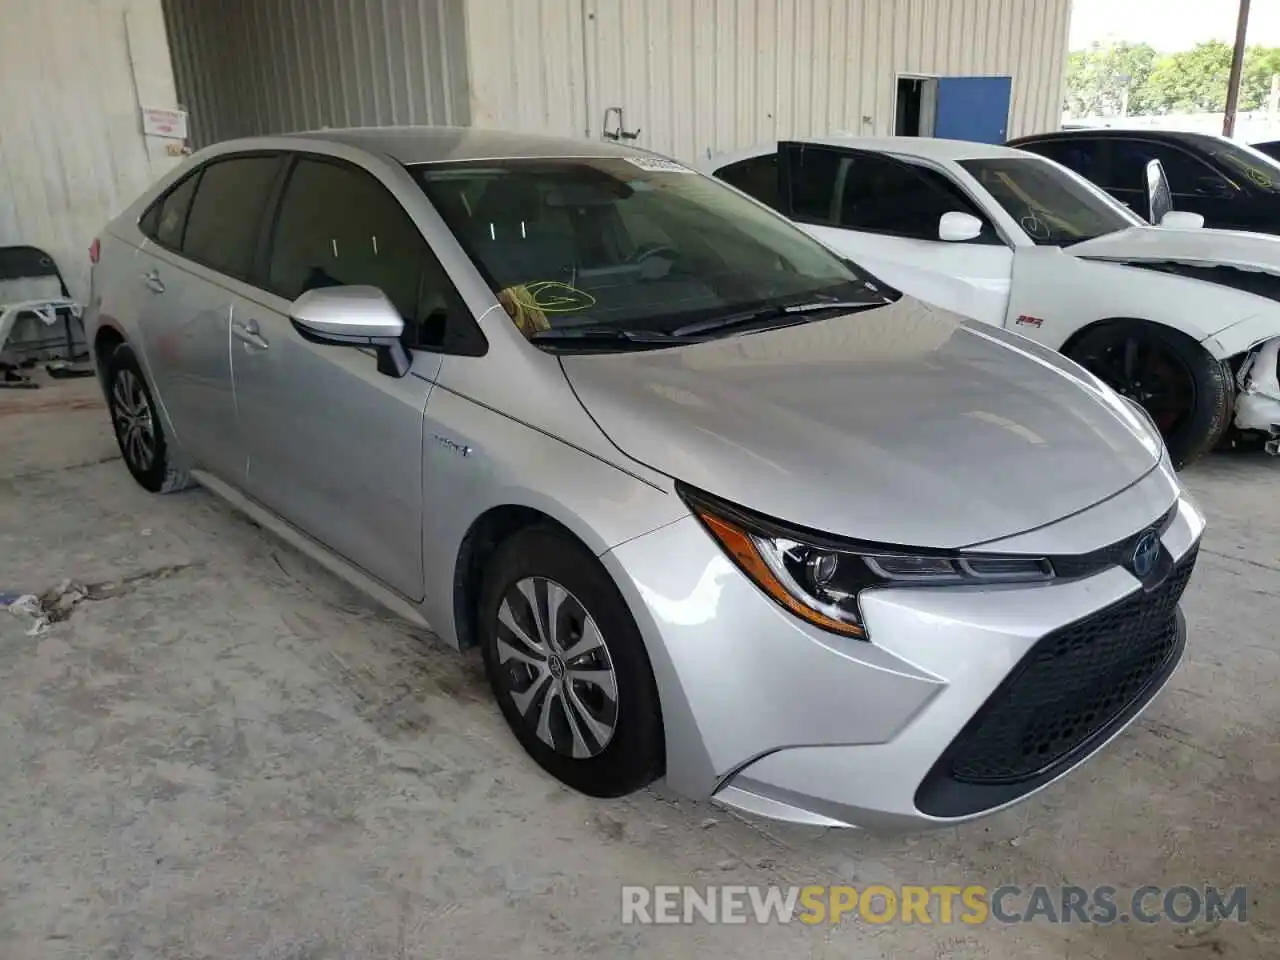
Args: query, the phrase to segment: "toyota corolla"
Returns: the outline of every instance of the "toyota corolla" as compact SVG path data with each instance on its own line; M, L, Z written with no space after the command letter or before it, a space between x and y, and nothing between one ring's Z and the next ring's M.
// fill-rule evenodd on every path
M618 145L442 128L339 131L225 142L194 154L107 226L93 246L93 294L86 325L125 466L145 489L162 493L199 482L385 604L460 649L479 645L498 706L524 750L554 777L593 796L621 796L663 776L676 791L770 817L823 825L928 826L973 819L1021 800L1080 765L1112 739L1162 690L1181 658L1186 637L1180 607L1205 522L1175 474L1157 430L1140 409L1049 348L904 296L743 194L668 159Z

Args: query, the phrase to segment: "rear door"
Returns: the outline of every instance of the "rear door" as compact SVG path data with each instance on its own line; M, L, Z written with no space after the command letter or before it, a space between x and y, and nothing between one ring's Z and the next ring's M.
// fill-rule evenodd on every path
M246 492L290 523L409 599L422 600L423 421L427 400L442 362L441 346L448 317L464 307L420 231L388 188L364 168L326 156L304 154L296 156L282 191L253 302L233 320L231 331L236 400L250 458L244 481ZM404 315L413 364L408 375L398 379L377 372L374 351L309 342L298 335L289 317L291 302L305 291L319 286L367 284L380 288Z
M203 165L168 191L144 216L139 226L151 241L139 261L136 282L144 292L139 327L151 377L179 445L196 464L233 483L240 481L245 453L237 428L228 337L234 303L244 295L270 194L283 166L280 154L256 153L217 158Z
M924 301L997 325L1003 325L1008 303L1014 253L985 212L958 184L942 171L872 151L787 142L779 147L780 206L805 231L900 289ZM948 212L968 213L983 223L979 237L966 242L949 242L939 239L940 219Z

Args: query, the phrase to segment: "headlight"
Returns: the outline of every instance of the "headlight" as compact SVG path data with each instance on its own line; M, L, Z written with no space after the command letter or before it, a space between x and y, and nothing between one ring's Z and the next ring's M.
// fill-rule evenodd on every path
M873 587L907 587L1036 582L1054 578L1054 570L1048 558L1038 557L919 551L834 540L812 531L795 530L680 485L680 493L705 527L749 578L778 604L805 621L838 634L864 639L868 636L857 604L861 591Z

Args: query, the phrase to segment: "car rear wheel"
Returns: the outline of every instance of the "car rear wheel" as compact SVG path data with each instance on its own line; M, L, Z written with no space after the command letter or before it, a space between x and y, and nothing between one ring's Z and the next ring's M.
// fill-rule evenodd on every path
M137 482L149 492L166 493L182 489L190 485L187 475L173 467L168 459L170 453L156 405L134 353L128 344L121 343L112 351L105 364L105 379L107 402L117 442L126 466Z
M498 548L486 573L481 602L482 652L488 679L506 721L526 752L543 768L570 787L595 797L616 797L638 790L660 775L663 755L662 727L656 686L641 636L617 588L599 562L573 540L551 529L523 530Z
M1179 471L1217 446L1230 423L1235 391L1229 367L1184 334L1166 327L1142 321L1117 321L1090 330L1066 352L1071 357L1122 395L1141 404L1149 412L1162 433L1174 465Z

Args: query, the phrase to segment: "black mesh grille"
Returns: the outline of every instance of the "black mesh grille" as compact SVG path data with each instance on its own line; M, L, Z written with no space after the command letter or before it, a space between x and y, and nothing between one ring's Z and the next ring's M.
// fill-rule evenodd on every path
M1178 648L1177 605L1193 570L1196 553L1185 556L1165 581L1149 593L1140 592L1104 610L1040 640L947 751L951 778L962 783L981 784L1014 783L1035 777L1077 751L1142 696Z

